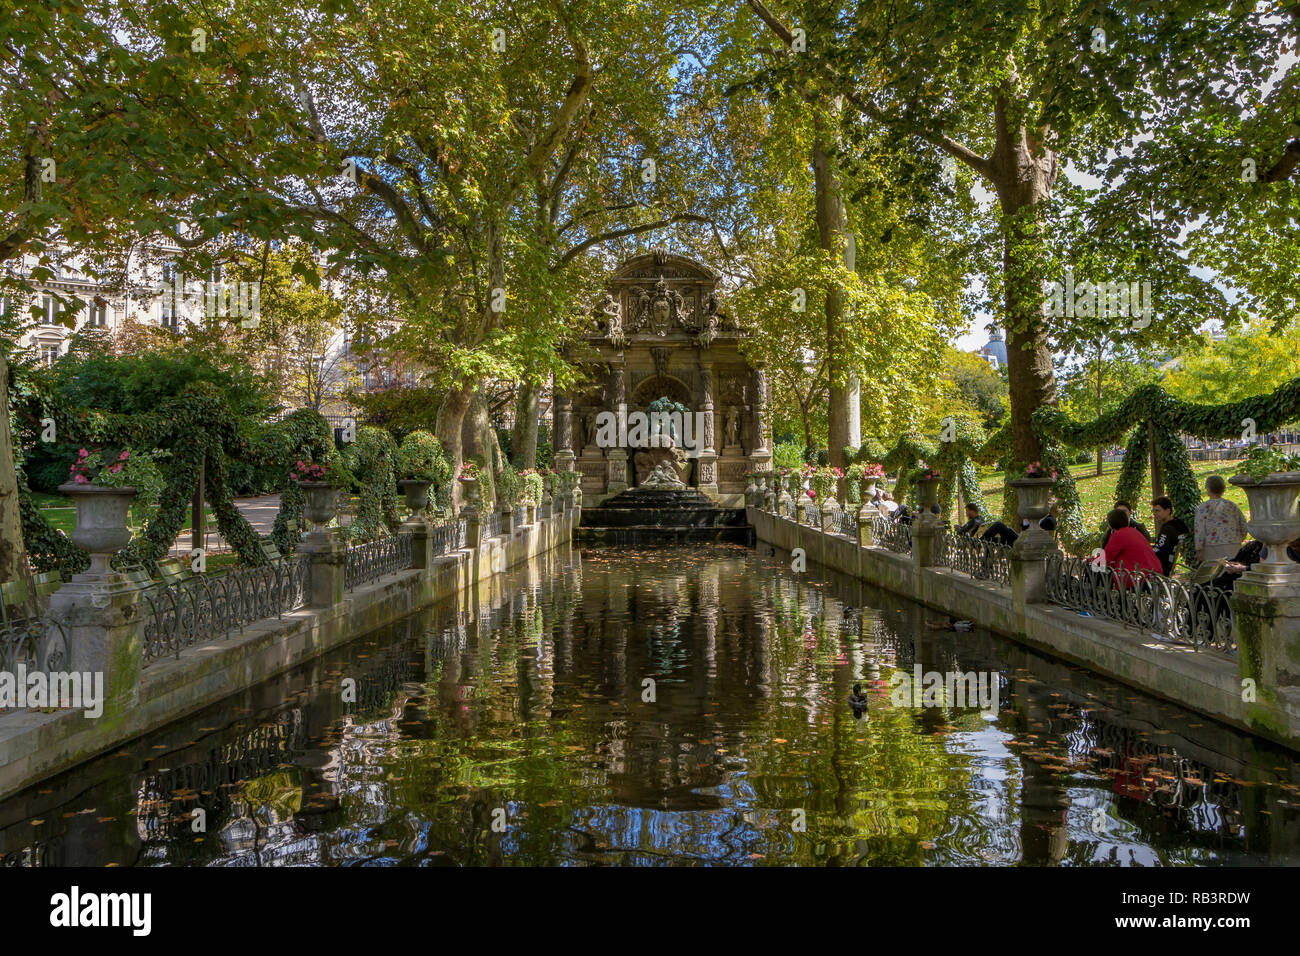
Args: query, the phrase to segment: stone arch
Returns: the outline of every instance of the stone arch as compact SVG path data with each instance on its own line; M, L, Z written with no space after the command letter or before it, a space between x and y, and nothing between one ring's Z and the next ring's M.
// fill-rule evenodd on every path
M694 403L690 388L677 377L666 375L654 375L639 383L635 388L632 397L632 403L635 407L642 408L659 398L664 396L689 408L693 407Z

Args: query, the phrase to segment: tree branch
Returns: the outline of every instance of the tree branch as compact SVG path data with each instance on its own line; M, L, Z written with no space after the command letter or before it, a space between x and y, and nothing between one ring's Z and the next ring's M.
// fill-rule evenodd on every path
M588 248L606 241L638 234L678 222L712 223L711 218L690 213L680 213L668 218L656 221L623 228L600 234L587 239L565 252L558 262L550 267L550 271L556 271L563 267Z

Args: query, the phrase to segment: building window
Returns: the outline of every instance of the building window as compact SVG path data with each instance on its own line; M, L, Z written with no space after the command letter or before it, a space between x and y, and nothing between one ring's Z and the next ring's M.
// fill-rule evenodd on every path
M56 342L54 343L41 341L37 345L38 356L42 364L48 367L54 364L60 356L60 345Z
M108 307L106 303L91 303L89 314L88 324L93 327L102 328L108 326L107 317Z
M174 299L169 296L163 298L160 304L160 325L173 330L178 330L179 324Z
M52 296L48 295L42 295L41 300L40 309L41 321L46 324L57 324L59 309L58 304Z

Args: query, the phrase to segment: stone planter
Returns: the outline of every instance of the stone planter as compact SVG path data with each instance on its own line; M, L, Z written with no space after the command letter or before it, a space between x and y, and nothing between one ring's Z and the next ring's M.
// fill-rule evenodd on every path
M90 573L107 574L111 569L109 563L113 554L130 543L131 533L128 527L130 505L136 494L135 487L101 487L90 484L66 483L57 489L72 498L76 508L76 526L70 537L71 541L89 553L91 558Z
M1056 480L1048 476L1043 477L1028 477L1012 480L1009 484L1016 490L1018 515L1023 520L1028 520L1032 529L1037 529L1039 521L1049 513L1051 490Z
M532 524L536 522L536 517L537 505L530 501L526 506L527 523Z
M397 483L404 493L406 506L416 515L423 516L428 503L431 481L412 479L404 479Z
M299 481L298 485L304 491L305 499L303 513L305 518L311 526L310 531L322 530L337 515L337 494L334 485L328 482Z
M1248 527L1252 535L1266 545L1266 554L1253 569L1270 574L1287 573L1300 573L1300 565L1290 561L1286 553L1287 545L1300 536L1300 508L1296 499L1300 491L1300 471L1272 473L1257 481L1248 475L1238 475L1231 478L1231 483L1242 488L1247 495L1250 514Z
M918 508L923 513L930 513L932 507L938 503L938 493L941 480L940 476L926 479L918 479L917 483L918 495Z
M878 478L866 478L861 481L861 499L862 503L866 503L870 501L874 495L878 482Z
M479 502L480 494L480 482L478 478L472 478L462 477L458 479L461 483L464 496L464 503L465 507L472 507L476 508Z

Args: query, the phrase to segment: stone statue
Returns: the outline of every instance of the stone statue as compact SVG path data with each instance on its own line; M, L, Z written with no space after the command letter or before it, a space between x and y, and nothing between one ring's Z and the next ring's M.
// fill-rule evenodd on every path
M641 487L656 490L684 490L685 484L677 477L675 468L669 461L665 460L658 464L641 484Z
M580 420L582 428L581 441L574 446L580 450L595 443L595 412L590 409L586 409L581 413Z
M734 408L727 413L724 429L725 431L725 438L727 447L733 447L739 445L739 414Z
M594 311L598 321L598 327L602 322L604 327L599 330L604 332L610 340L616 343L625 341L622 322L621 304L611 293L605 292Z

